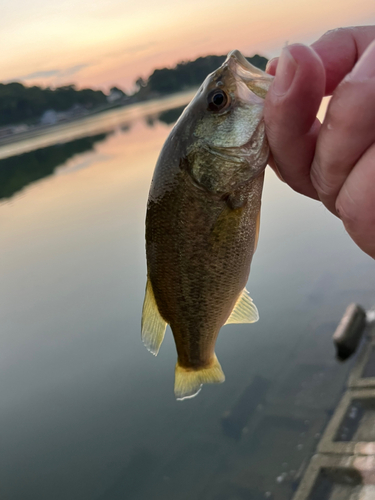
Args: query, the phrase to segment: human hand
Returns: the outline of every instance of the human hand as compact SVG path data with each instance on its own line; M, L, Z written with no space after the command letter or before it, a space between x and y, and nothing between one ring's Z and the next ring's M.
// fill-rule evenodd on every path
M267 95L265 105L265 123L272 156L269 163L282 178L296 191L312 198L321 200L328 209L342 220L348 233L362 250L375 258L375 26L344 28L328 32L310 47L298 44L291 45L283 49L280 59L270 61L266 71L277 75ZM324 121L321 125L315 116L324 95L332 95Z

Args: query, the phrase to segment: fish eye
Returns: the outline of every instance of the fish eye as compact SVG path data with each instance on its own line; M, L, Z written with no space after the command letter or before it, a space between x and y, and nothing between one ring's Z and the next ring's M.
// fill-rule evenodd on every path
M222 110L226 105L228 101L229 100L227 95L223 90L219 89L216 89L210 93L208 97L208 108L212 111L217 111L215 112Z

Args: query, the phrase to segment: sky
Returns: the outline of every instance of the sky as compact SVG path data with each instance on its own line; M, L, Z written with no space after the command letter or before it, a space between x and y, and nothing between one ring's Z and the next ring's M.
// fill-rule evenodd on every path
M106 91L115 85L127 91L134 89L134 81L141 76L145 79L156 68L173 66L179 62L210 54L225 54L236 47L248 56L258 53L269 58L278 55L285 44L294 42L311 43L328 30L345 26L375 24L375 0L190 0L186 1L166 0L0 0L0 49L1 53L0 82L19 81L27 85L58 86L74 83L78 88L89 87Z

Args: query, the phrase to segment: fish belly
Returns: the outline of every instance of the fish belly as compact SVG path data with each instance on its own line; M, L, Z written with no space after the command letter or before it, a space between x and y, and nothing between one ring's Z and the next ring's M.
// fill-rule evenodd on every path
M180 182L171 190L165 192L162 197L149 203L146 221L146 245L148 268L148 276L159 312L164 321L170 324L176 345L178 356L178 365L187 370L201 370L211 366L215 359L214 352L216 339L220 329L226 322L238 298L246 285L257 235L257 228L263 179L263 174L240 188L239 196L244 202L239 208L232 208L233 204L224 199L205 192L191 182L189 177L182 172Z

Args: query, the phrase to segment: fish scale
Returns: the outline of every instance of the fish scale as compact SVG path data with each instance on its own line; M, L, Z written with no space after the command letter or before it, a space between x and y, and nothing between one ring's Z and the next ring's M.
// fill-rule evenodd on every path
M264 131L263 114L263 99L256 94L257 87L262 98L272 78L249 64L238 51L233 51L217 71L209 75L193 100L185 110L173 129L163 148L156 166L150 190L146 219L146 248L148 276L142 321L142 339L150 351L157 354L163 339L166 325L170 324L177 350L175 393L178 400L192 397L199 392L202 384L223 382L225 377L215 354L215 343L221 327L226 323L255 322L258 318L257 309L245 290L259 229L259 218L264 172L268 157L268 146ZM244 82L251 89L244 93Z

